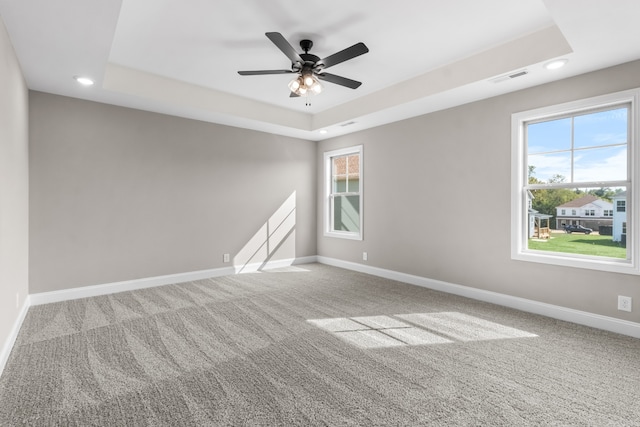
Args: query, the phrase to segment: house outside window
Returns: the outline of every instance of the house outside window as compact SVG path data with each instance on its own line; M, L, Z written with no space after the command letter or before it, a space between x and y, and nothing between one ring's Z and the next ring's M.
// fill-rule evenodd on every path
M626 209L619 211L617 208L619 206L626 207L626 202L628 194L626 192L622 192L615 195L613 202L616 209L612 211L613 215L613 241L622 244L626 244L626 228L627 216Z
M362 186L363 178L362 157L363 149L362 145L343 149L335 150L324 153L325 180L324 218L325 228L325 236L362 240L363 210Z
M561 200L572 200L583 195L599 195L602 190L633 195L624 202L579 211L590 218L612 208L633 211L632 200L638 200L638 172L640 165L636 128L640 122L636 106L640 97L640 90L636 89L613 94L512 114L512 259L640 275L640 258L638 254L638 236L636 224L631 222L632 215L627 216L629 234L624 246L615 244L611 237L597 233L581 236L588 245L568 247L556 246L546 243L540 244L527 237L528 222L524 194L533 194L534 200L543 200L551 195ZM589 246L605 245L616 247L610 251L601 252L590 250ZM576 209L570 211L578 218Z

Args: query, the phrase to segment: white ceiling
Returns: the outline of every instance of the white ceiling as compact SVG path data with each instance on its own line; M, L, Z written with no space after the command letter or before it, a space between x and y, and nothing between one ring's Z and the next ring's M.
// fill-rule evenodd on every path
M634 60L640 58L640 26L636 22L640 12L640 0L398 0L325 0L321 1L277 0L0 0L0 14L6 25L30 89L312 140L324 139ZM307 38L315 42L311 52L322 58L362 41L371 52L330 68L329 72L364 82L356 91L326 82L323 93L310 98L311 106L305 105L305 98L290 98L287 85L291 75L239 76L237 70L290 69L290 60L263 34L279 31L298 52L300 39ZM552 72L542 65L554 58L570 59L566 67ZM96 79L96 85L83 88L72 78L78 74ZM496 83L491 80L523 70L529 71L525 76Z

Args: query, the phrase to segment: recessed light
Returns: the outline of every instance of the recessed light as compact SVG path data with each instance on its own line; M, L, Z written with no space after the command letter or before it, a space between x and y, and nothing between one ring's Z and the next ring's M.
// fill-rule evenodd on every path
M566 59L559 59L547 63L543 66L547 69L550 70L558 69L564 66L569 61Z
M85 86L90 86L94 84L94 82L92 79L85 77L78 76L74 76L74 79L79 83Z
M323 129L318 132L321 134L326 134L329 132L325 129Z

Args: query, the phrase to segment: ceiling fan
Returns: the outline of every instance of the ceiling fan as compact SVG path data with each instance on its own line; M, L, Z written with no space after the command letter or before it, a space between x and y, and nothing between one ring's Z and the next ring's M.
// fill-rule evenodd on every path
M369 52L365 44L361 42L336 53L321 59L318 56L308 53L314 43L310 40L301 40L300 45L304 53L298 53L279 32L266 32L266 36L291 60L291 70L275 70L237 71L242 76L255 75L282 74L299 74L288 84L291 91L291 97L303 96L320 93L322 89L318 79L353 89L357 88L363 83L348 78L324 72L325 69Z

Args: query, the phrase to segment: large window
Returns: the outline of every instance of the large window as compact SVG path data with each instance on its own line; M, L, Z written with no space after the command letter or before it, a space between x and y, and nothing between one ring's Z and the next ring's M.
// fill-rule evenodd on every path
M514 114L512 118L512 259L629 273L640 274L639 264L637 223L633 222L634 203L638 194L637 169L640 165L635 127L637 122L637 101L640 91L632 90L605 96ZM538 217L556 215L556 208L570 202L586 217L579 228L552 230L542 238L536 228ZM595 209L585 205L592 203L602 206L624 196L622 205L626 207L626 217L616 217L621 208L618 202L610 220L595 220ZM633 234L621 242L618 236L610 236L611 225L621 220L627 220L627 230Z
M362 153L362 145L328 152L324 153L325 175L325 235L330 236L362 240L362 208L363 204L362 191L363 170Z

